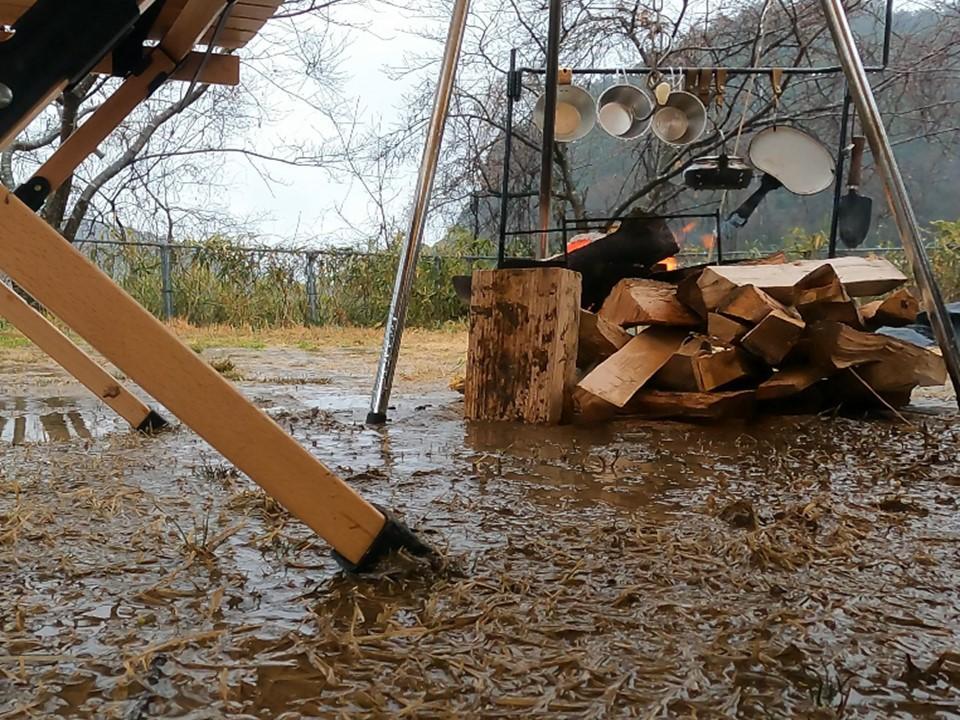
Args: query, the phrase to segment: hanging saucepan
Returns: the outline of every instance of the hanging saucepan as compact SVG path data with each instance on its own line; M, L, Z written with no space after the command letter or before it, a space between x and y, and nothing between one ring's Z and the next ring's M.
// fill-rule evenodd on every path
M829 151L821 142L804 132L793 127L775 126L757 133L751 142L749 150L749 159L754 168L762 172L761 185L747 200L728 217L728 222L737 227L744 226L761 201L769 192L782 187L797 195L812 195L827 189L834 182L834 161Z
M748 187L753 177L753 169L741 158L737 156L729 156L724 151L719 155L702 157L695 160L684 170L683 178L686 185L695 190L722 190L743 189Z
M640 137L649 129L649 122L654 110L654 103L645 91L629 82L625 71L621 71L623 76L621 81L605 89L600 95L597 101L597 116L600 127L612 136L624 140L632 140Z
M555 127L555 142L570 142L578 140L587 135L596 123L596 104L592 96L585 89L571 85L572 73L570 69L564 68L559 71ZM534 123L542 132L546 99L545 93L539 97L534 108Z

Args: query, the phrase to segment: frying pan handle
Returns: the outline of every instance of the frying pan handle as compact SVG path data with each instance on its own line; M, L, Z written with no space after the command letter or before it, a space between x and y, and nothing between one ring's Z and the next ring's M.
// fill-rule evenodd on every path
M849 174L847 183L848 187L857 188L861 185L862 173L862 162L864 154L866 139L864 136L854 136L852 139L852 147Z
M729 223L738 228L745 226L751 216L761 202L769 192L782 187L782 183L772 176L764 173L759 188L750 195L727 219Z

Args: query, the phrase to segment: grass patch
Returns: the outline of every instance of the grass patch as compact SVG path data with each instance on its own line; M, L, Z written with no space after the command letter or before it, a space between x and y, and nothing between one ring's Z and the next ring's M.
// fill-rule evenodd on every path
M244 375L236 366L230 358L219 358L210 361L210 365L220 374L228 380L237 381L244 379Z
M0 331L0 349L15 349L29 346L31 342L30 340L15 330L3 327Z

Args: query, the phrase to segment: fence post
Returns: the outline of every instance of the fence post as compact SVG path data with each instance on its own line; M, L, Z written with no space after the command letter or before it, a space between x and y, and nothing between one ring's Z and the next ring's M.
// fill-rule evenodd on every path
M171 275L171 250L169 244L165 243L159 246L161 266L163 318L168 321L174 317L174 308L173 291Z
M317 293L316 282L316 264L317 252L307 253L306 274L306 289L308 304L308 310L307 325L316 325L318 321Z

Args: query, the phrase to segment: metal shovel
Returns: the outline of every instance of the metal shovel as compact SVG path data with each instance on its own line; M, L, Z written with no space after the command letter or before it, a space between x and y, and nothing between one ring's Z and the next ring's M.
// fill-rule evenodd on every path
M848 249L858 247L865 239L870 229L872 209L872 199L868 197L859 195L858 190L861 182L862 162L866 139L862 136L854 136L852 140L853 148L851 153L850 168L848 178L848 193L840 199L840 203L838 207L838 224L839 238Z

